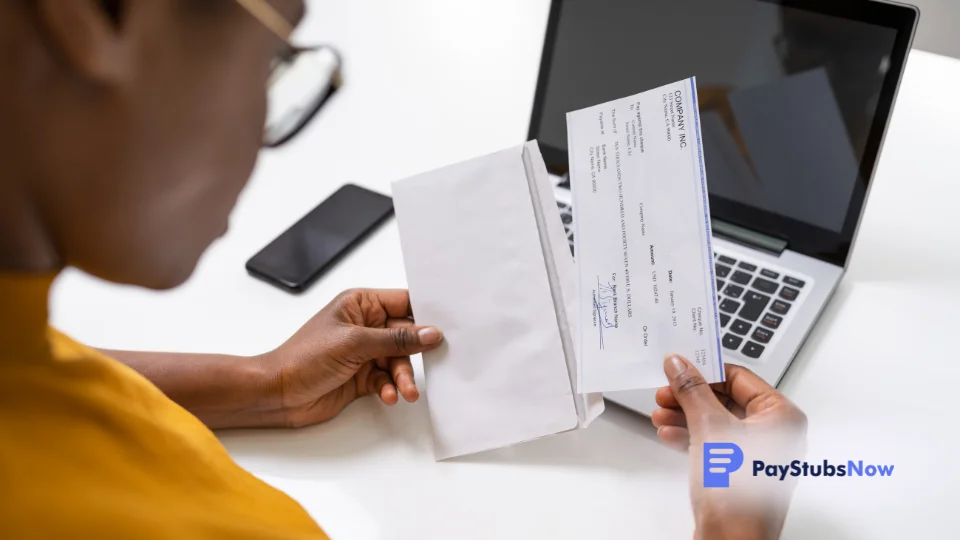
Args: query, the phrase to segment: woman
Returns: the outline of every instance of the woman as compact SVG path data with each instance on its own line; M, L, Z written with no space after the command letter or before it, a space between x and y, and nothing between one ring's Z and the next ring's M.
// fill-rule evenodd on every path
M326 421L358 397L374 393L387 405L419 398L408 357L439 345L441 331L413 323L406 291L349 291L342 294L276 350L252 358L94 351L47 327L47 294L58 271L70 265L109 281L158 289L177 287L190 275L203 251L225 231L228 215L253 168L264 131L267 81L278 58L288 58L290 24L302 18L303 0L12 0L0 3L0 119L0 163L0 421L0 480L7 493L0 510L0 538L318 539L326 536L297 504L237 467L209 430L224 427L299 426ZM663 407L654 418L666 443L692 448L713 428L735 432L742 421L726 411L685 360L668 361L673 386L658 396ZM798 414L782 397L745 370L732 369L726 392L759 426ZM773 512L734 512L738 529L777 534L785 505ZM694 490L694 507L705 537L720 514L716 502Z

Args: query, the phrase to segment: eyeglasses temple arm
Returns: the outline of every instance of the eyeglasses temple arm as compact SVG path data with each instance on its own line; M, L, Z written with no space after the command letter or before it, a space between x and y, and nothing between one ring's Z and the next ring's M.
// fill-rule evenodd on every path
M236 0L242 6L253 16L284 41L288 43L293 32L293 28L287 20L274 8L265 0Z

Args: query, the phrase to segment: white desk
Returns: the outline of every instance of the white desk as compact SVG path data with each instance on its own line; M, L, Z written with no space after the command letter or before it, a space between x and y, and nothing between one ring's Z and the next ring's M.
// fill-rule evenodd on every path
M389 181L524 141L533 95L549 0L490 0L470 4L437 0L318 2L300 34L336 44L345 53L347 85L312 127L286 149L265 154L234 215L230 233L210 250L190 283L174 292L159 294L108 285L69 271L58 281L53 300L53 323L87 343L115 348L256 353L277 345L343 288L405 286L396 226L391 222L301 298L285 295L245 275L245 259L346 181L388 192ZM960 294L960 237L955 198L960 195L960 100L948 98L960 89L960 62L924 53L913 54L848 278L786 378L782 389L805 409L811 420L811 459L861 459L896 464L893 479L807 480L800 485L784 538L890 538L955 536L945 527L955 516L947 486L960 484L953 458L960 453L956 425L958 365L954 343ZM231 432L220 436L240 464L292 491L337 539L633 538L689 538L693 525L687 497L685 458L658 446L648 420L611 407L591 429L455 462L436 464L432 458L424 404L388 409L369 399L355 404L329 424L297 431Z

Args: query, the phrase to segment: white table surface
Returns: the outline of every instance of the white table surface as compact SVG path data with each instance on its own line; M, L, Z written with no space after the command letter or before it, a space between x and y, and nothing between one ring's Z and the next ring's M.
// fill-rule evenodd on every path
M316 2L299 36L337 45L345 55L347 85L306 132L282 150L265 153L234 214L229 233L209 250L191 281L173 292L157 293L110 285L69 270L57 281L52 301L53 324L90 344L115 348L253 354L276 346L343 288L405 286L397 228L392 221L304 295L295 298L249 278L243 268L247 258L344 183L350 182L388 193L390 181L525 141L549 0L489 0L469 3L438 0ZM806 411L811 421L809 459L855 459L896 464L895 476L887 479L808 479L800 484L783 537L788 538L887 538L956 536L952 485L960 484L954 456L960 454L957 414L956 306L960 305L960 237L955 198L960 195L960 100L948 97L960 90L960 61L915 51L910 62L848 276L785 379L781 389ZM612 406L591 428L453 462L433 462L426 409L422 403L388 409L371 399L358 402L329 424L296 431L239 431L219 434L236 461L296 496L336 539L625 538L688 538L693 528L686 487L686 458L660 447L648 420Z

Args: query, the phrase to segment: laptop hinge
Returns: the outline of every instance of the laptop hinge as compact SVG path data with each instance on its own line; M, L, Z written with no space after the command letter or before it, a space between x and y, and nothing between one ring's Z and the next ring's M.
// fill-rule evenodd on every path
M757 232L714 218L712 221L712 226L713 234L738 244L751 248L756 249L778 256L787 248L788 244L786 241L779 239Z

